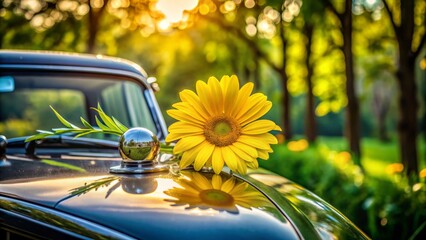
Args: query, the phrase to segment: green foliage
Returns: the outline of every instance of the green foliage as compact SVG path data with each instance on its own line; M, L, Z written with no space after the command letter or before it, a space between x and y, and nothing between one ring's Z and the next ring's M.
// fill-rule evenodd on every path
M364 202L364 206L368 214L368 229L371 236L382 239L406 239L420 237L418 234L416 237L416 231L426 231L425 225L426 223L426 209L423 207L426 206L426 187L424 179L418 182L410 183L409 179L403 175L395 174L392 179L387 179L373 180L370 182L371 194Z
M269 160L260 162L261 166L282 175L314 192L322 198L330 203L342 212L373 239L408 239L415 236L416 232L426 231L426 208L426 191L425 178L414 177L410 180L402 174L397 172L384 174L385 168L382 173L376 175L368 173L364 176L358 166L354 165L349 154L345 150L348 146L339 138L326 138L308 148L297 152L289 150L291 144L274 146L274 153ZM363 144L366 155L364 159L364 164L368 165L368 160L378 157L376 153L384 149L396 148L395 144L383 144L376 140L368 140ZM386 167L390 161L385 159L386 155L381 161L385 161L380 165Z
M63 117L72 121L78 121L78 116L85 116L83 97L75 91L69 90L24 90L11 93L0 94L0 132L9 138L29 135L33 134L35 129L50 129L57 125L57 121L55 118L53 113L46 103L47 102L55 106L64 112Z
M14 119L8 119L7 121L1 122L0 123L0 132L2 135L9 136L24 136L33 131L32 127L28 120Z
M64 118L51 106L50 107L55 114L58 119L65 127L63 128L53 128L52 131L37 130L38 134L33 135L29 137L24 141L28 142L45 138L49 136L58 135L69 133L76 134L75 138L81 137L89 134L98 133L114 134L119 136L123 134L128 129L116 119L105 114L99 103L97 108L91 108L98 113L102 121L100 121L96 116L96 121L99 128L95 128L88 123L85 119L81 118L80 119L85 128L81 128L71 123Z

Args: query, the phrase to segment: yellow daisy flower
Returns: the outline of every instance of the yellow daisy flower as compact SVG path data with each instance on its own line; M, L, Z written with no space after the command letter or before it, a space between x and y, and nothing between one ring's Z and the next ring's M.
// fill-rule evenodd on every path
M272 130L281 130L275 123L269 120L257 120L271 110L272 104L264 94L259 93L251 94L254 86L252 83L246 83L240 90L237 76L225 76L219 81L213 77L209 78L208 82L196 81L196 93L189 90L183 90L180 94L181 101L173 105L174 109L166 111L170 116L178 120L169 127L169 134L166 139L167 143L178 140L173 150L174 154L183 154L179 165L182 169L192 164L198 172L203 166L212 167L215 173L220 173L225 163L231 170L241 173L246 173L247 167L254 168L258 167L257 157L266 160L272 151L270 144L277 144L277 138L268 132Z
M227 176L214 174L207 175L208 177L196 172L183 173L183 177L175 181L183 188L175 187L164 192L164 193L176 199L167 199L165 200L174 203L173 206L183 206L188 205L187 209L199 208L202 209L213 209L219 211L226 211L232 213L239 213L237 206L243 207L247 209L271 206L267 199L260 193L246 183L231 176Z

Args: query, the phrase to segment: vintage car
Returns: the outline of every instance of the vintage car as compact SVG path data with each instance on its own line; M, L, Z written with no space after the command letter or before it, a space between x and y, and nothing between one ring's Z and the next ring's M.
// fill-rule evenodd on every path
M0 239L208 239L369 239L353 223L326 202L298 185L282 177L262 169L253 170L245 175L234 173L225 168L219 176L208 169L198 172L191 169L179 169L174 156L169 153L160 153L153 163L157 166L140 164L132 167L133 171L111 171L124 164L118 150L118 137L113 135L95 135L76 139L71 135L61 135L35 141L25 142L27 136L34 134L36 129L50 129L61 125L48 106L53 105L70 121L78 122L81 115L95 125L95 112L89 109L100 103L107 114L114 116L129 127L142 127L150 130L163 142L168 133L166 125L154 95L155 83L149 80L141 67L124 59L79 54L24 51L0 51Z

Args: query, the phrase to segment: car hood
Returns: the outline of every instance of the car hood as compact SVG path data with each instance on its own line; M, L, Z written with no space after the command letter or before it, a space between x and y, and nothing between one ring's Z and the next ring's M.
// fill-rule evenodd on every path
M206 239L228 238L279 239L300 239L299 233L284 213L257 188L241 178L224 173L217 175L208 172L202 173L187 170L152 174L114 175L108 173L109 167L120 164L120 159L62 156L58 158L32 159L22 156L7 156L2 162L0 169L0 195L26 201L47 207L85 219L111 228L137 238L160 239L168 238L185 239L196 236L201 236Z

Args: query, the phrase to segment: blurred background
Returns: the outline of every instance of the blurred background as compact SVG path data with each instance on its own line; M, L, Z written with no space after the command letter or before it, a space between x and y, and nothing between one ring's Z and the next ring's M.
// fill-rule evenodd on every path
M66 51L116 56L129 59L141 65L151 76L156 78L161 88L157 96L167 122L173 122L165 113L178 98L178 92L186 88L194 89L196 80L207 80L209 76L238 75L241 84L254 81L257 91L264 92L273 103L273 109L265 116L281 125L285 131L276 135L280 142L274 149L274 153L268 161L261 162L261 166L289 178L314 192L335 206L371 237L375 239L416 239L426 233L426 68L425 17L426 0L179 0L0 0L0 49L26 49ZM25 119L0 123L0 132L13 131L27 131L31 135L34 129L25 129Z

